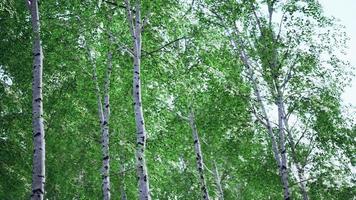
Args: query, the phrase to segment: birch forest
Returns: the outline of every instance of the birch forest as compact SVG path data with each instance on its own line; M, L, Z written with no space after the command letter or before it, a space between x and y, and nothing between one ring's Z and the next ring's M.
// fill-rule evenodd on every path
M341 96L354 77L355 70L345 55L349 40L343 24L333 16L327 15L318 0L59 0L0 0L0 200L30 200L134 200L328 200L356 200L356 110L343 103Z

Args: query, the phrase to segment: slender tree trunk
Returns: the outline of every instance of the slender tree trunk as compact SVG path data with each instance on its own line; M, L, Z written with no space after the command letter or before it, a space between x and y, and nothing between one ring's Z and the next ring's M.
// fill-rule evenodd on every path
M223 188L222 187L221 183L221 179L217 166L215 160L214 163L214 176L217 189L218 193L218 199L220 200L224 200Z
M199 172L201 190L202 194L202 198L205 200L209 200L209 196L208 192L204 175L204 169L203 154L202 154L200 142L196 125L193 111L191 111L190 114L189 120L192 131L193 138L194 142L194 147L196 156L197 166L198 174Z
M249 78L252 83L255 95L256 95L259 106L262 112L263 117L265 118L265 122L261 121L266 127L272 143L272 149L274 153L274 156L278 166L279 172L283 186L284 190L284 200L291 200L289 189L288 179L287 162L287 158L285 146L285 142L284 138L285 136L283 122L283 113L281 114L279 106L278 107L279 121L280 127L279 126L281 152L279 152L277 142L274 135L271 123L267 114L258 86L257 80L254 76L254 73L252 67L249 62L248 58L243 49L244 49L242 42L240 41L236 44L230 33L230 39L233 45L238 51L240 58L244 64L248 71ZM277 102L278 106L281 102L283 103L283 95Z
M137 149L136 153L137 165L137 172L139 184L139 200L150 200L151 198L149 188L149 181L148 174L145 157L146 139L147 139L144 121L141 92L140 68L141 66L141 43L142 45L141 36L142 27L141 20L141 9L140 0L136 0L135 11L135 20L133 17L133 13L131 9L129 1L125 0L128 21L134 45L134 52L133 87L133 93L134 109L136 126L137 134Z
M42 100L43 102L42 91L42 82L43 60L43 55L40 36L40 24L38 4L38 0L34 0L30 1L25 1L30 11L31 15L33 34L33 74L32 95L33 93L32 102L32 108L33 116L32 114L33 138L34 149L33 160L32 189L31 200L43 200L45 191L44 189L45 183L45 135L44 128L43 109Z
M283 95L278 86L277 87L277 94L278 118L279 139L280 143L281 159L281 167L280 165L281 171L281 175L284 191L284 199L287 200L291 199L290 195L288 179L287 155L286 148L285 138L285 134L284 117L285 119L284 113L283 106L282 108L283 102Z
M110 83L110 79L112 68L112 54L111 50L109 50L107 60L107 70L105 79L104 94L104 104L103 113L102 134L102 138L103 166L103 190L104 200L110 200L111 195L110 192L110 178L109 174L110 170L110 166L109 145L109 128L110 108L109 99ZM110 42L109 46L112 43Z
M297 170L300 191L304 200L309 200L309 198L305 183L304 176L304 171L299 162L297 158L296 151L296 145L294 142L294 140L291 134L291 131L289 127L288 121L286 117L285 111L285 107L284 102L282 102L282 106L283 112L284 117L283 118L285 126L287 133L288 138L291 148L291 156L296 166Z
M96 65L92 61L93 69L93 80L95 84L95 90L97 98L98 111L98 115L100 127L102 135L102 152L103 156L102 177L103 181L102 182L103 200L110 200L111 196L110 191L110 178L109 174L110 170L109 142L109 128L110 108L109 99L110 83L110 79L112 68L112 52L109 50L107 58L107 66L104 87L104 108L101 99L102 99L100 91L99 83L97 74ZM88 50L88 55L90 58L89 48Z

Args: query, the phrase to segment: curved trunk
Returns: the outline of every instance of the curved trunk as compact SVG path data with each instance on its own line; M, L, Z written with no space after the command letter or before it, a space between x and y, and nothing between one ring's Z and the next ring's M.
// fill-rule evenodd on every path
M26 1L26 2L31 14L33 33L33 74L32 95L33 93L32 102L32 108L33 116L32 114L33 137L34 150L33 159L32 189L31 200L40 200L44 199L44 195L45 175L45 138L44 125L42 100L42 87L43 55L40 37L40 23L38 5L38 0L34 0L32 1Z

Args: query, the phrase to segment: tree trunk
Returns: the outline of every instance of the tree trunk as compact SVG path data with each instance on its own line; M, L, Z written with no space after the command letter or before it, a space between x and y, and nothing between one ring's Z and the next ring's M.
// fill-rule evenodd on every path
M284 102L282 102L282 106L284 117L283 116L285 126L287 133L288 138L291 148L291 157L296 166L297 170L300 191L304 200L309 200L309 198L305 183L304 176L304 171L299 162L297 158L296 151L296 145L292 136L291 131L289 127L288 121L286 117L285 108Z
M38 5L38 0L33 0L31 1L25 1L30 11L31 15L33 34L33 74L32 95L33 93L32 102L32 108L33 116L32 114L33 137L34 150L33 159L32 189L31 200L43 200L45 191L44 189L45 181L45 138L44 125L42 100L42 82L43 60L43 55L40 36L40 23Z
M110 170L109 142L109 128L110 108L109 99L110 83L110 79L112 68L112 53L109 49L107 60L107 66L104 87L104 107L103 107L98 78L97 73L96 66L94 62L92 62L93 68L93 79L95 86L95 90L97 98L98 111L98 115L99 121L102 137L102 152L103 156L102 175L102 184L103 200L110 200L111 196L110 191L110 178L109 174ZM90 51L88 47L87 47L89 59L91 60L90 55Z
M109 174L110 170L110 166L109 145L109 128L110 108L109 99L110 83L110 79L112 68L112 53L109 49L108 55L107 62L107 70L105 79L104 94L104 106L103 113L102 134L102 141L103 163L103 187L102 185L104 200L110 200L110 178Z
M133 19L132 12L129 1L125 0L126 7L127 11L127 16L131 34L133 41L134 45L134 52L133 87L133 93L134 109L136 126L137 134L137 148L136 152L137 166L137 172L139 184L139 200L151 200L149 188L149 181L146 163L145 157L146 139L147 139L144 121L141 92L140 70L141 58L141 43L142 45L141 36L142 27L141 22L141 9L140 0L136 0L135 11L135 19Z
M191 110L189 120L192 131L194 143L195 155L196 153L197 168L199 175L200 179L200 183L202 195L203 200L209 200L209 196L208 192L204 175L204 168L203 157L199 138L198 133L195 122L193 110L192 112Z
M281 152L279 152L277 142L274 135L271 123L268 116L267 117L267 112L263 103L256 78L254 77L254 73L252 67L249 62L248 58L243 49L243 45L240 40L237 45L230 34L230 39L233 45L238 51L240 58L244 64L248 71L249 78L252 83L255 94L264 118L265 118L265 122L261 120L259 121L266 126L269 135L272 143L272 149L274 153L274 156L278 166L279 172L283 186L284 190L284 200L291 200L290 196L288 180L287 162L287 158L285 146L285 136L283 122L283 118L284 116L280 109L280 103L283 103L283 96L280 96L277 103L278 109L279 124L280 142Z
M281 92L279 87L277 85L277 92L278 96L277 96L278 116L278 124L280 144L281 160L281 167L280 165L281 177L282 181L284 190L284 199L287 200L291 199L290 195L288 179L287 157L286 150L285 138L285 134L284 117L285 119L284 113L283 106L282 108L283 102L283 97L282 92Z
M221 177L220 177L218 169L215 160L214 163L214 176L217 189L218 193L218 200L224 200L223 187L222 189L221 182Z

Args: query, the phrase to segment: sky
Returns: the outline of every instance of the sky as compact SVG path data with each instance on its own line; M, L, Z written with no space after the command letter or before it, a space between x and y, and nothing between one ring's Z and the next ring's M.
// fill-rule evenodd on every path
M347 54L347 57L351 63L351 65L356 67L356 0L319 0L323 7L326 15L333 16L341 21L339 22L345 26L346 26L346 31L349 38L350 36L349 47ZM352 87L345 88L345 92L342 96L343 101L347 104L351 104L356 107L356 76L352 82Z

